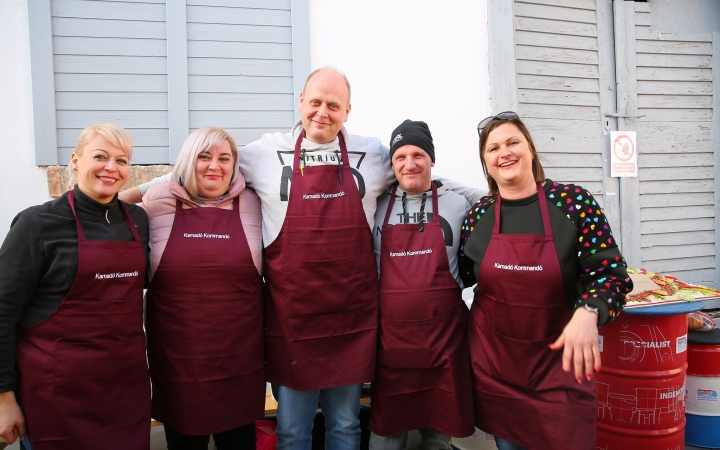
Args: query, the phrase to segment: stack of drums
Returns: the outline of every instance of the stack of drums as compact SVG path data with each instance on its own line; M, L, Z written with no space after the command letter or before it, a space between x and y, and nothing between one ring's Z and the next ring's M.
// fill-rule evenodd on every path
M666 305L628 310L614 321L598 330L602 365L601 372L597 374L597 450L684 450L686 369L687 365L687 313L701 309L704 305L699 302Z
M685 443L695 446L710 448L720 448L720 328L704 332L689 332L687 383L686 418L687 422Z

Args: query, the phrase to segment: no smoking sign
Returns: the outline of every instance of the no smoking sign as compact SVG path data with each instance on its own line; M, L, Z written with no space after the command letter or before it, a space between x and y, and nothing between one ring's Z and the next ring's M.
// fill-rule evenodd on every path
M611 177L638 177L637 168L636 132L632 131L611 131Z

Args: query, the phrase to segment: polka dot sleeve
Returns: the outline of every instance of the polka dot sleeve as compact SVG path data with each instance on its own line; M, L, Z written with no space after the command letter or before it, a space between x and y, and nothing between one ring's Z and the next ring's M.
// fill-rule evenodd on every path
M564 268L573 273L573 277L578 276L577 281L566 280L566 283L575 283L579 290L576 298L566 298L575 309L586 304L598 309L598 324L604 325L618 316L624 307L625 297L632 289L632 283L626 271L627 266L620 252L607 220L593 196L586 190L579 186L556 183L548 180L552 184L544 189L549 207L560 209L561 215L551 215L553 223L558 219L564 217L572 223L571 227L553 226L554 230L565 229L563 236L554 236L569 244L564 248L574 252L577 266ZM480 241L469 243L469 239L473 231L478 231L480 221L488 210L493 211L496 196L483 198L470 209L462 225L459 255L459 264L460 276L467 287L476 283L476 273L477 267L472 259L466 256L465 249L477 259L477 250L480 242L487 238L480 237ZM564 234L573 230L575 235Z
M484 196L468 212L461 228L461 236L458 262L459 274L465 286L471 286L477 283L474 267L474 262L464 254L464 247L467 241L474 229L476 222L480 220L487 210L488 207L495 202L497 196Z
M625 297L632 289L632 283L626 271L627 267L625 260L620 253L608 221L594 198L588 191L579 186L554 183L546 194L549 201L564 212L577 228L577 258L580 269L580 277L581 295L574 304L575 309L587 304L600 310L599 324L603 325L617 317L624 307Z

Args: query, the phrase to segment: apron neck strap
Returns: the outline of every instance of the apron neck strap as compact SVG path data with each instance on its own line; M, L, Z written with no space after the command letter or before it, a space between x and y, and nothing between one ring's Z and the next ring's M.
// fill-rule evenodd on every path
M72 212L75 218L78 238L79 241L86 241L85 236L79 219L76 212L75 205L75 193L72 189L68 194L68 201ZM136 242L141 242L137 229L134 224L130 215L122 201L118 200L118 204L120 208L124 218L133 235Z
M294 157L295 169L300 167L300 163L301 147L303 139L306 137L306 132L303 128L295 144ZM339 132L337 136L339 141L341 161L349 166L349 161L345 139L342 132Z
M76 222L77 234L79 241L85 241L85 236L76 212L74 199L75 197L75 191L71 190L68 195L68 201L70 206Z
M431 181L432 196L433 212L433 221L439 221L439 208L438 203L439 201L438 197L437 188L435 184L435 182Z
M302 142L306 135L306 133L304 129L303 129L300 134L297 140L296 140L294 152L294 166L295 168L299 167L300 154L301 146Z
M387 226L394 202L394 201L398 186L398 183L395 183L391 192L390 195L389 201L386 212L382 227L383 227L383 229Z
M395 183L393 188L390 194L390 197L387 209L383 223L383 229L387 226L394 202L397 190L399 184ZM433 210L433 221L439 221L438 197L437 190L435 183L431 181L432 198ZM420 212L421 216L419 222L419 231L423 231L422 226L423 221L424 223L424 212L425 198L424 196Z
M233 200L232 205L233 203L233 207L232 209L236 211L239 211L239 195L233 198ZM183 202L180 200L176 198L176 212L182 210L183 208L182 209Z
M339 143L343 160L343 162L346 162L349 166L349 160L344 136L342 132L339 132L338 135Z
M552 237L552 232L548 209L547 205L547 201L543 187L540 183L536 183L537 192L544 230L544 235L547 237ZM500 234L501 206L501 197L498 191L495 210L495 221L493 229L493 234Z
M118 204L119 204L126 222L130 229L137 243L141 243L140 237L136 227L127 209L122 201L118 200Z

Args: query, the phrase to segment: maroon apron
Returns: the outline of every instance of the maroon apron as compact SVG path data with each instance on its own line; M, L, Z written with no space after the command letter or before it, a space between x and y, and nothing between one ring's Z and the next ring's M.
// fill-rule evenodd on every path
M268 381L302 391L315 390L361 383L372 380L374 375L377 340L378 282L376 265L370 230L351 169L343 135L338 134L343 164L306 167L301 174L299 159L304 130L296 142L292 183L286 216L280 234L265 250L265 273L269 294L266 308L266 368Z
M466 331L467 312L458 283L450 272L445 242L440 224L436 184L432 183L433 221L422 225L421 231L418 224L403 224L388 226L397 187L392 191L382 228L380 275L380 319L377 373L372 385L371 411L369 428L378 435L389 436L420 428L432 428L452 436L463 437L473 433L471 373ZM407 252L419 252L412 255Z
M148 357L153 388L152 417L185 434L194 435L209 435L248 424L264 415L265 387L263 365L263 326L262 281L254 264L239 214L239 197L234 197L232 210L208 207L184 208L178 199L171 233L148 291L146 326L148 341Z
M469 340L474 375L475 415L476 426L484 431L531 449L595 450L595 381L578 383L573 374L562 371L562 350L554 351L548 348L559 336L573 315L565 299L562 275L554 243L545 194L541 185L537 183L538 197L545 235L519 234L500 234L501 198L497 196L493 233L478 274L478 290L471 309L472 320L469 329Z
M68 201L75 217L78 237L78 268L75 280L68 294L55 312L42 322L19 333L17 338L18 398L26 419L28 435L35 450L86 449L149 449L150 435L150 385L145 353L145 340L142 324L143 305L142 294L146 273L146 255L135 226L123 203L119 202L125 220L134 235L135 241L86 241L74 204L74 191L69 191Z

